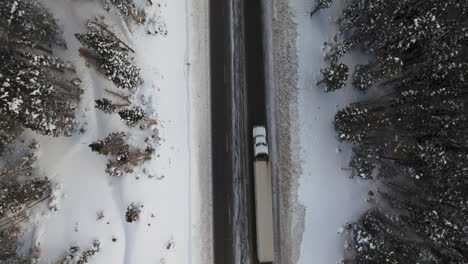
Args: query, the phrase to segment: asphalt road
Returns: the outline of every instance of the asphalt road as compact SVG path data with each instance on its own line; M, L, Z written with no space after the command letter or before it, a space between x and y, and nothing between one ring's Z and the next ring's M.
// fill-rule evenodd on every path
M234 258L234 252L232 248L233 232L231 227L232 189L232 167L231 158L232 154L229 147L229 138L231 134L231 102L230 100L232 83L231 80L232 69L231 64L231 41L229 35L231 30L230 25L228 0L210 0L210 29L211 71L212 123L212 140L213 168L212 172L213 178L213 201L214 249L214 264L223 263L230 264Z
M255 222L252 149L252 141L251 130L254 125L266 125L265 85L263 61L261 15L260 0L210 0L210 23L212 111L212 141L213 161L214 259L216 264L240 264L259 263L256 259L255 234Z
M248 179L249 185L249 192L246 194L249 195L250 217L249 221L251 233L252 246L253 263L258 263L256 260L257 253L255 243L256 239L255 214L254 174L253 153L253 147L252 128L256 125L262 125L267 127L266 98L265 89L266 85L265 80L263 42L261 4L260 0L245 0L244 5L245 50L246 52L245 64L246 62L247 110L247 120L249 131L247 140L249 148L248 154L249 164L249 175Z

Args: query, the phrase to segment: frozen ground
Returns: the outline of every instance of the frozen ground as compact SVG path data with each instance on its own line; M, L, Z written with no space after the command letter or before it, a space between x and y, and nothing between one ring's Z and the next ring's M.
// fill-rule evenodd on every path
M153 1L155 5L146 7L150 15L165 21L169 34L165 36L146 35L145 26L128 29L117 15L106 15L106 20L114 31L136 50L136 62L140 69L145 82L135 96L135 104L145 104L144 110L159 121L156 129L148 131L127 128L116 116L108 115L94 108L94 99L105 97L116 100L105 93L103 89L112 89L112 83L96 73L93 67L86 67L78 54L79 44L72 34L85 31L84 25L86 20L102 14L102 9L94 1L44 0L63 28L69 49L64 56L76 65L84 88L83 103L77 113L78 118L85 131L70 138L60 138L56 139L40 137L41 152L37 164L57 185L54 202L59 210L37 218L31 228L33 232L33 243L39 244L42 251L41 263L54 263L65 255L71 246L78 246L84 250L90 247L94 240L101 241L101 252L91 258L89 263L133 264L158 263L211 263L211 179L208 64L207 1L187 0ZM152 160L146 163L134 173L118 177L111 177L105 173L106 158L92 153L88 145L94 141L106 137L109 133L125 131L131 134L130 143L144 149L142 142L144 136L153 134L162 139L153 143L156 151ZM139 222L129 223L125 222L125 210L131 202L143 206ZM103 219L97 219L99 211L103 214ZM143 7L147 1L141 1Z
M367 185L349 177L350 172L342 168L347 168L351 150L349 145L340 144L337 140L332 121L337 110L358 99L360 95L349 85L343 89L334 93L324 93L323 88L315 85L320 77L320 70L325 64L323 57L324 42L331 40L337 29L332 19L337 17L343 3L339 1L330 9L320 11L311 19L308 12L314 7L314 1L294 0L275 0L272 10L272 49L271 83L274 87L270 100L271 107L274 111L270 120L275 128L273 138L276 142L273 147L277 149L276 165L274 170L278 192L278 206L280 230L278 256L283 263L310 263L325 264L336 263L342 259L344 243L344 236L337 233L343 224L356 218L366 207ZM345 58L347 65L353 65L359 58L350 56Z

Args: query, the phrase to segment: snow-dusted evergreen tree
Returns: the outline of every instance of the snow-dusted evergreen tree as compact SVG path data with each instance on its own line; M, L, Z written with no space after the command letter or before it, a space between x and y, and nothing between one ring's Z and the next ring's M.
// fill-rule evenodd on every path
M96 21L87 21L87 32L82 34L75 34L75 35L85 48L80 49L81 55L90 60L97 66L99 70L119 88L134 90L142 83L142 79L140 75L140 69L134 64L134 60L130 52L132 52L131 48L122 41L105 25Z
M310 16L312 16L318 11L321 9L329 8L332 5L333 1L334 0L316 0L315 7L310 13Z
M95 240L90 248L86 250L82 251L81 251L80 247L76 246L74 246L70 247L68 255L62 260L61 260L60 264L83 264L88 263L93 256L100 252L101 248L101 244L99 240Z
M335 117L335 125L339 139L354 143L354 156L350 164L354 174L363 178L378 181L378 189L372 199L378 203L377 207L368 212L352 225L350 241L351 250L346 263L440 263L463 264L468 262L468 204L465 199L468 195L468 136L466 132L468 128L468 87L466 80L468 69L468 2L463 1L411 0L394 1L386 0L352 0L339 21L347 42L377 58L366 65L358 66L353 83L358 88L364 90L373 84L380 83L378 87L386 95L353 104L339 111Z
M354 87L364 92L374 84L385 78L390 78L396 76L402 69L403 65L402 61L398 58L392 56L384 58L380 57L376 60L372 62L365 65L357 65L354 74L352 83Z
M0 2L0 42L2 46L0 50L0 116L0 153L25 127L45 135L70 135L74 124L74 107L82 90L66 81L74 75L73 67L52 55L52 48L57 45L64 46L54 19L37 1L27 0L18 1L8 0Z
M3 116L5 117L0 118L0 154L3 153L7 146L8 145L12 142L20 135L23 130L23 128L16 123L11 117Z
M10 170L3 173L0 180L0 262L13 264L18 263L30 263L38 258L38 253L35 248L32 248L29 254L23 255L18 252L21 245L19 242L23 235L23 231L20 224L28 219L28 210L35 205L51 196L51 182L46 178L36 178L29 180L17 180L22 176L28 175L27 171L19 170Z
M137 8L133 0L103 0L104 2L104 7L106 10L110 10L112 4L126 20L128 19L132 19L135 23L139 24L143 24L146 20L146 14L144 11Z
M424 241L418 241L412 240L408 237L401 236L401 232L398 228L394 221L399 221L396 219L392 219L377 210L369 210L360 220L360 221L352 226L353 238L356 243L352 245L356 253L353 261L346 261L345 263L367 264L382 263L440 263L436 255Z
M141 213L140 206L138 206L133 203L131 203L127 208L125 215L126 221L130 223L134 222L138 220Z
M99 140L89 145L92 150L102 155L111 156L111 159L108 160L106 171L110 176L122 176L123 174L133 172L133 168L139 165L145 161L150 160L153 150L150 148L145 149L145 151L141 151L135 148L131 148L126 141L127 135L121 131L120 133L112 133L106 138L102 140Z
M55 73L50 71L46 65L36 66L28 60L20 58L16 55L14 51L6 50L0 48L0 60L3 62L0 66L0 112L4 120L8 120L10 126L16 125L31 129L39 133L46 135L70 135L74 124L74 118L75 102L79 97L80 91L78 88L66 83L55 76Z
M329 64L337 64L341 57L346 54L349 53L355 44L352 40L345 39L342 43L334 44L336 45L330 44L331 48L327 53L324 58L331 63Z
M129 146L126 142L126 137L125 133L121 132L117 133L111 133L109 136L102 140L99 140L89 145L92 151L96 152L102 155L108 155L117 156L121 154L121 153L125 153L129 152Z
M143 151L137 149L133 149L130 151L121 153L118 157L109 160L106 167L106 171L109 175L114 176L122 176L126 173L130 173L134 171L134 168L140 165L144 162L150 160L153 150L154 149L148 148Z
M129 126L133 127L139 123L139 122L145 118L145 113L141 107L137 106L129 109L125 109L118 112L119 115L125 123Z
M26 0L2 0L0 3L0 24L2 38L8 41L8 45L23 45L48 50L49 45L63 45L64 43L58 31L58 28L55 21L49 13L38 1Z
M10 226L12 227L0 228L0 262L8 264L25 263L29 262L23 262L28 260L18 255L19 243L22 234L20 228L17 226Z
M117 112L120 117L125 123L127 125L131 127L135 127L140 121L145 120L150 123L154 121L146 117L146 115L142 108L139 106L128 108L124 108L129 106L129 103L121 104L116 104L109 100L105 98L101 99L95 100L96 104L96 108L97 108L108 114L111 114Z
M111 8L111 4L116 7L123 16L129 16L137 13L137 9L133 0L103 0L105 9L108 10Z
M50 181L46 178L36 179L28 181L24 183L19 184L13 181L0 183L0 219L6 217L8 214L13 215L18 213L27 208L39 200L46 198L50 195L51 191Z
M108 114L115 113L117 110L117 108L115 104L111 101L105 98L101 98L103 99L99 99L95 100L95 104L96 103L95 107Z
M46 178L35 177L34 173L33 164L36 159L35 152L38 146L34 140L30 142L29 147L23 148L20 142L14 146L9 146L5 152L0 154L0 257L0 263L12 264L21 263L33 263L39 256L39 252L37 248L31 248L29 253L23 254L24 251L18 251L21 246L20 241L24 235L23 224L29 218L29 210L34 206L50 197L51 193L51 182Z
M348 78L349 73L349 69L347 65L345 64L339 63L341 64L333 64L328 67L321 70L324 79L323 79L316 84L319 85L322 83L326 83L326 87L325 91L327 92L334 91L343 87L344 87Z

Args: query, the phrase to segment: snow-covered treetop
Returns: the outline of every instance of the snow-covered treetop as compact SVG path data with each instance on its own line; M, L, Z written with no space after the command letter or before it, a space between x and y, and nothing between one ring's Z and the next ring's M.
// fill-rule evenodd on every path
M135 66L133 57L130 55L131 49L113 33L105 25L95 21L88 21L87 26L88 32L81 34L76 34L77 38L87 49L82 51L82 55L94 61L98 67L117 87L125 89L136 89L143 81L140 75L140 69L136 66Z
M58 44L63 44L63 41L58 33L58 28L56 23L52 16L48 12L38 1L26 0L2 0L0 3L0 27L8 36L8 38L13 39L19 43L32 45L39 44L47 44L51 42Z

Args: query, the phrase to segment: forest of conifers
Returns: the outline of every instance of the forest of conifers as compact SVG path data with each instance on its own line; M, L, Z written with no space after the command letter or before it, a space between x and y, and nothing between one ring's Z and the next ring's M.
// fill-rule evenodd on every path
M345 263L434 263L459 264L468 263L468 86L468 2L456 0L351 0L338 20L341 41L334 43L326 58L330 66L322 70L327 91L341 89L349 77L354 88L364 92L372 90L378 95L350 105L336 113L334 125L339 139L353 144L353 157L350 163L354 176L360 177L370 182L372 189L369 193L369 199L374 205L355 222L347 225L350 236L346 251ZM348 67L339 61L348 52L362 52L369 58L368 63L354 67L352 75L348 77Z

